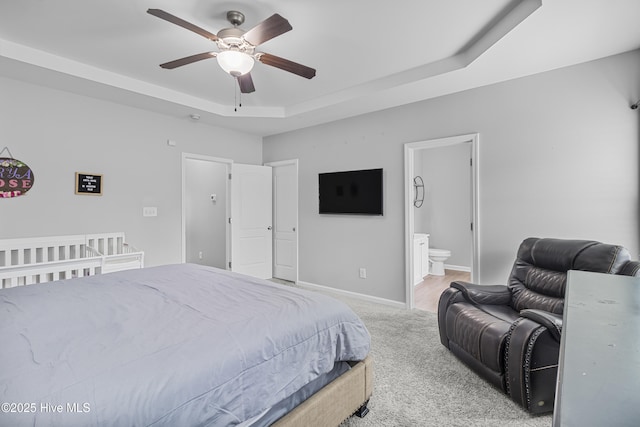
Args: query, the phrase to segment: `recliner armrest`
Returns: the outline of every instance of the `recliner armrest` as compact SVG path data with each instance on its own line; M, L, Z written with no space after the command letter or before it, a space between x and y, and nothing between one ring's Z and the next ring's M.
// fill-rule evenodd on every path
M560 343L563 321L562 316L541 310L535 309L525 309L520 311L520 315L536 322L546 327L554 338Z
M474 304L504 305L508 305L511 299L511 293L508 287L503 285L481 285L460 281L451 282L450 287L454 288L460 291L466 299Z

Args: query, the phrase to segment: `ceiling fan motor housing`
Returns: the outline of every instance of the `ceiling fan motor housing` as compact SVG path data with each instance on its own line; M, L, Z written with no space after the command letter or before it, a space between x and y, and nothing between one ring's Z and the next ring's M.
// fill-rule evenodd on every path
M219 31L217 35L218 39L216 42L221 51L228 50L236 50L245 53L249 55L253 55L255 47L242 38L242 36L245 32L244 30L237 28L227 28Z

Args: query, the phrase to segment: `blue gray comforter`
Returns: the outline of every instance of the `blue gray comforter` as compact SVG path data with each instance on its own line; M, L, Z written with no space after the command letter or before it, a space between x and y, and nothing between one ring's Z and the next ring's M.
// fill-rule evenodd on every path
M294 393L310 382L333 370L337 361L362 360L369 353L370 336L360 319L344 304L330 297L208 267L183 264L140 269L37 285L0 290L0 425L22 426L223 426L239 424L258 415Z

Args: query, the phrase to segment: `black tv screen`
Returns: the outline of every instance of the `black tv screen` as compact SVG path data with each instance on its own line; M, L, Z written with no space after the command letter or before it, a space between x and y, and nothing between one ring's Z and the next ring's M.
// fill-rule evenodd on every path
M383 215L383 169L370 169L365 170L325 173L319 173L319 214L350 214Z

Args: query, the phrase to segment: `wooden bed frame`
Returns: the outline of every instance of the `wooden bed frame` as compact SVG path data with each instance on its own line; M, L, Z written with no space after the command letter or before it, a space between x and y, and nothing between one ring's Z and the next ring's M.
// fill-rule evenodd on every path
M57 236L0 240L0 289L123 270L143 267L144 253L127 244L123 233L104 233L102 234ZM363 417L368 411L367 405L373 390L373 361L369 355L365 360L353 363L351 369L327 385L273 424L274 427L335 427L354 414Z
M334 380L273 424L273 427L336 427L353 414L363 417L369 412L367 405L373 391L373 360L369 355L365 360L355 363L350 370Z
M136 268L142 268L144 264L144 252L140 251L126 242L124 232L108 233L7 239L0 239L0 288L5 288L32 284Z

